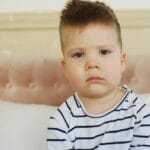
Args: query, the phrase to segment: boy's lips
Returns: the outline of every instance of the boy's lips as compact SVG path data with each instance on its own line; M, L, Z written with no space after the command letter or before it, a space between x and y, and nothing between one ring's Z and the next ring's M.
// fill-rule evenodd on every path
M105 79L99 76L91 76L85 80L88 82L98 82L103 80Z

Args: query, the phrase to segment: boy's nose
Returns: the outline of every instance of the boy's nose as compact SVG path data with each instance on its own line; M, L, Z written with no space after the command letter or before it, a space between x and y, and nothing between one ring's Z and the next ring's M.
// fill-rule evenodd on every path
M93 60L94 61L87 61L85 65L85 69L87 70L94 69L100 69L100 64L97 62Z

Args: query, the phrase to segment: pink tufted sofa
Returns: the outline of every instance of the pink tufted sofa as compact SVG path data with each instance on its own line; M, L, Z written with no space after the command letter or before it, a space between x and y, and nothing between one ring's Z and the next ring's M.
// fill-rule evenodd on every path
M64 77L61 70L58 57L53 58L46 56L16 55L0 55L0 98L7 101L12 101L22 103L26 103L47 104L57 106L61 104L67 97L71 95L72 91L68 83ZM132 88L138 93L150 93L150 55L129 55L128 58L127 68L124 74L123 73L122 83L128 85Z
M0 150L47 150L47 129L48 119L50 115L67 97L71 95L72 91L70 86L64 77L61 70L59 63L59 57L40 56L28 54L21 55L21 54L16 55L8 54L0 54ZM123 75L122 84L127 84L132 88L139 94L144 95L143 99L147 101L150 101L150 55L129 55L128 60L126 72ZM149 95L148 96L147 100L146 99L145 95Z

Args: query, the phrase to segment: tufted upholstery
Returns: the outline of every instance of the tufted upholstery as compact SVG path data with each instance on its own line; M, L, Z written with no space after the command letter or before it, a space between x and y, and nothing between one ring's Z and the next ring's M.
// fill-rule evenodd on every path
M129 55L127 59L127 65L126 70L123 75L122 79L122 83L125 84L126 84L136 92L139 94L146 93L150 93L150 62L150 55L142 54L144 55Z
M18 55L0 55L0 99L22 103L34 103L43 104L60 105L63 101L65 99L70 96L72 92L71 88L66 80L63 75L60 68L59 63L59 58L52 58L45 56ZM150 93L150 67L149 69L150 61L150 56L146 55L137 56L133 55L135 56L130 56L128 60L127 69L122 79L122 83L126 83L138 93Z
M23 103L30 103L49 104L54 105L59 104L71 94L71 89L69 85L65 79L62 73L60 68L58 59L52 59L48 57L39 57L34 56L34 57L27 55L21 55L5 57L4 55L0 55L0 99L1 99Z

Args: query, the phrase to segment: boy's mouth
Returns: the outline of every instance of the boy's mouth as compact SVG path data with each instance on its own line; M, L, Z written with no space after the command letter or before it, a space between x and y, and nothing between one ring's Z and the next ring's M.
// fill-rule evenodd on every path
M99 82L104 80L104 78L97 76L91 76L85 80L87 81L85 82Z

